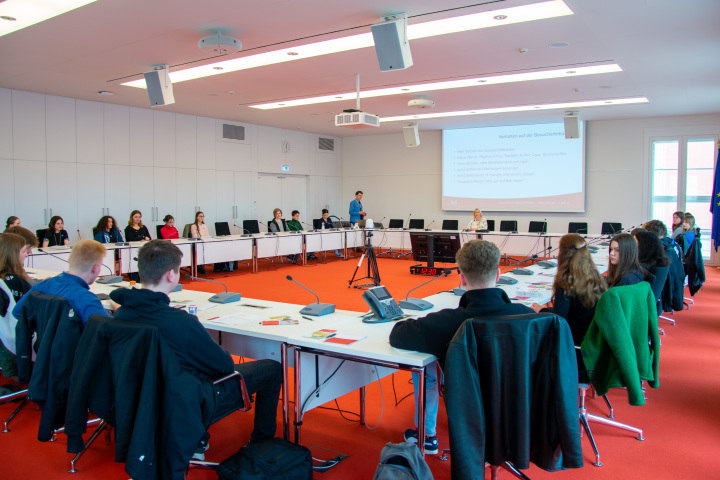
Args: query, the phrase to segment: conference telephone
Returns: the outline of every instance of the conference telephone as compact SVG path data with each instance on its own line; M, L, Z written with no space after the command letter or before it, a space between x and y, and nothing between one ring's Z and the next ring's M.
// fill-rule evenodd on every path
M379 286L368 289L362 296L371 309L375 316L363 318L363 322L368 323L375 323L388 322L395 318L400 317L403 313L402 309L384 286Z

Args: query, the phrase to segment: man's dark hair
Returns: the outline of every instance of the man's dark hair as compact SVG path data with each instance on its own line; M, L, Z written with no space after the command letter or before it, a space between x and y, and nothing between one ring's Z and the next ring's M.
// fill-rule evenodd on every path
M649 220L644 226L645 229L655 234L661 239L667 236L667 229L665 225L662 221L658 220Z
M321 213L323 213L321 214L329 213L329 210L324 208L323 208Z
M291 216L296 216L294 215L301 213L297 210L293 210L291 214Z
M355 195L362 194L363 194L363 192L359 190L357 191L356 191Z
M163 275L170 270L178 272L183 254L180 249L168 240L155 239L147 242L138 252L138 271L142 283L146 283L152 285L157 285L160 281Z

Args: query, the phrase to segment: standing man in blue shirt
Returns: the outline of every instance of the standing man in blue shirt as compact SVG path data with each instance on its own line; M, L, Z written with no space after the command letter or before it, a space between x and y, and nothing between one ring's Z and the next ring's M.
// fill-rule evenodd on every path
M89 291L89 286L97 279L101 272L103 260L107 249L100 243L94 240L80 240L72 248L68 262L69 266L68 271L34 285L28 293L20 299L13 310L13 314L16 318L20 318L24 303L31 291L36 291L65 298L80 318L84 326L90 315L95 314L105 315L106 312L97 296Z
M357 191L355 194L355 200L351 201L349 210L350 220L349 218L350 223L354 225L358 220L363 219L366 215L361 202L363 195L363 191Z

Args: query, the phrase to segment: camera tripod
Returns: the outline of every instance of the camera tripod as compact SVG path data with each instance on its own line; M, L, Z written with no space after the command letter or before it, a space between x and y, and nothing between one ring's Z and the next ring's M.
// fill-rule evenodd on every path
M354 282L359 282L367 279L371 279L373 283L369 283L360 285L354 285L354 288L363 289L381 285L379 272L376 255L372 245L371 238L373 234L372 230L365 230L366 241L362 255L358 264L349 282L348 288L352 287ZM367 276L362 278L354 279L362 265L363 261L367 256Z

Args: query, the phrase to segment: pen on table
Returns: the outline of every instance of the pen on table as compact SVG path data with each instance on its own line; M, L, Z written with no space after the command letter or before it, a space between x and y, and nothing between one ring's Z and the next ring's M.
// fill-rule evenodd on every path
M206 320L207 321L211 321L219 318L219 316L215 316L217 317L213 317Z
M315 320L306 316L302 316L303 319L310 321L314 321Z

